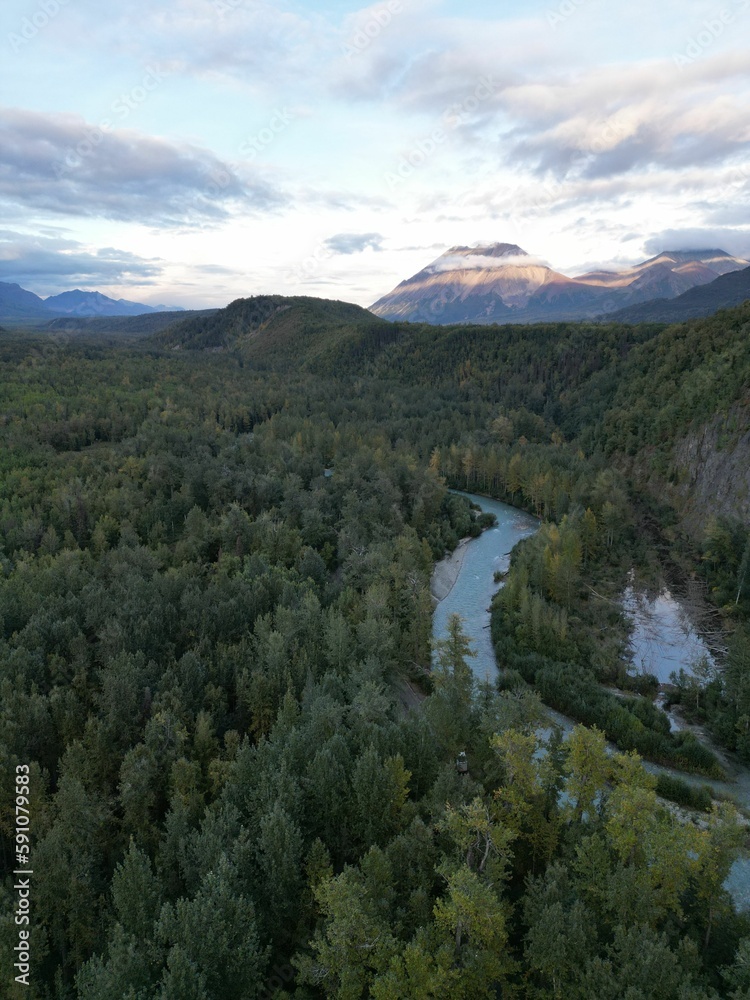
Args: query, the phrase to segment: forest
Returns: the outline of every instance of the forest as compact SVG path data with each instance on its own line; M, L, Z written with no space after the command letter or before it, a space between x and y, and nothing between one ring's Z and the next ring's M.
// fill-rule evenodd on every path
M668 733L648 679L628 678L622 662L627 628L609 600L634 564L696 573L724 621L730 643L725 672L709 688L698 713L720 742L750 760L750 531L741 518L715 517L699 537L683 528L673 498L648 490L656 475L669 479L674 441L693 426L743 403L750 379L747 307L680 327L562 324L536 328L433 328L385 323L341 303L241 301L225 319L220 312L139 340L4 332L0 337L0 802L2 991L12 1000L294 1000L543 998L701 1000L750 998L750 918L735 911L723 881L746 840L745 820L731 804L697 801L642 769L638 755L706 775L719 774L717 759L693 738ZM480 528L469 505L448 487L488 493L541 517L541 532L519 546L492 613L501 682L477 686L470 668L472 649L459 619L432 648L430 578L434 562ZM17 769L26 767L33 863L29 987L14 981ZM568 740L544 729L544 702L581 721ZM397 692L406 678L427 695L420 710L408 709ZM615 682L633 697L615 702L601 687ZM669 798L702 810L682 815ZM460 751L467 753L468 775L455 766Z

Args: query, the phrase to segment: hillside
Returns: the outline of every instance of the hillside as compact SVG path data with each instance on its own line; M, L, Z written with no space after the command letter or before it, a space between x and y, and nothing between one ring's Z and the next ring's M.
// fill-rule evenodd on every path
M287 297L275 295L238 299L225 308L209 314L203 314L177 322L154 338L155 345L174 350L199 350L220 351L232 349L257 362L285 367L311 365L318 356L330 351L335 354L348 339L388 326L363 308L344 302L303 297Z
M672 300L662 298L626 308L609 315L608 319L626 323L663 322L667 323L682 322L689 319L709 316L721 309L733 308L750 299L750 267L720 276L707 284L692 288Z
M749 425L746 388L750 381L750 339L747 335L750 305L665 330L663 324L581 323L436 326L378 320L357 306L323 300L272 296L240 300L213 314L178 322L154 337L153 344L175 350L231 351L256 367L312 373L322 378L350 376L398 382L405 386L432 386L495 406L503 419L509 439L545 442L558 430L590 451L614 456L658 497L666 494L687 517L707 517L715 497L721 497L720 511L750 520L750 484L743 472L747 449L742 435ZM715 440L714 422L731 409L734 414L730 436L723 435L721 468L691 440ZM687 493L671 485L671 480L696 486Z
M50 314L46 309L43 299L15 283L0 282L0 318L7 321L34 319L48 319Z
M115 335L125 337L138 337L151 336L187 318L197 319L213 315L217 310L201 310L203 311L152 312L129 316L93 317L62 317L46 322L43 329L48 331L97 336Z

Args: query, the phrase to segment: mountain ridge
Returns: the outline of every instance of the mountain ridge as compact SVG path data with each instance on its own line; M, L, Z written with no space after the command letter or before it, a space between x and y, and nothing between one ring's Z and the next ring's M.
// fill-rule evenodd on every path
M0 282L0 318L6 321L45 321L54 317L75 316L83 318L133 316L167 311L182 312L182 307L152 306L124 299L116 300L97 291L87 291L78 288L43 298L15 283Z
M690 319L707 317L721 309L733 308L750 299L750 267L721 275L712 282L694 287L673 299L661 298L625 308L607 316L607 320L629 323L656 322L680 322Z
M718 249L676 251L666 250L641 263L619 271L601 269L569 278L515 244L497 243L451 248L416 274L406 279L370 307L374 314L386 319L429 322L438 325L457 323L503 323L584 320L612 313L627 306L659 298L671 299L696 286L710 283L720 276L747 267L750 263Z

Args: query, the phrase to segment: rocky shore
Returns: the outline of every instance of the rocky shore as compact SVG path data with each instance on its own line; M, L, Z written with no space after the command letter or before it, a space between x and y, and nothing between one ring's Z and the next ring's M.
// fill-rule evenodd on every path
M435 606L441 602L451 591L457 579L464 561L468 543L472 541L471 537L466 537L460 541L453 553L435 565L431 581L431 592Z

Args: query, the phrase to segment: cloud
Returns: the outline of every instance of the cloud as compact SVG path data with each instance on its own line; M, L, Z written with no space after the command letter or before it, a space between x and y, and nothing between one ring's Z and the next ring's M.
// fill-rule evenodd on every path
M642 226L641 233L649 231L649 207L668 200L672 217L689 210L696 221L711 225L743 222L748 202L738 184L744 174L729 162L717 167L705 165L685 169L676 174L673 169L657 168L612 176L591 178L569 176L560 180L553 177L540 178L519 171L514 184L510 181L503 185L478 182L462 193L437 190L419 206L422 214L436 214L441 206L450 205L455 211L451 221L475 219L479 221L502 219L506 232L512 229L523 239L526 225L533 220L561 217L570 212L584 212L590 228L601 227L610 232L624 225L622 232L632 233L636 219ZM572 218L568 224L575 229L580 224ZM626 218L617 217L622 210L629 212Z
M404 13L388 29L387 41L378 38L342 73L334 91L347 100L367 99L390 105L397 115L427 115L454 131L466 150L478 148L485 163L490 157L512 169L532 171L536 176L608 178L661 166L673 169L716 164L750 147L750 133L746 110L750 87L750 53L740 48L721 52L709 50L685 68L676 68L673 56L605 66L560 45L556 32L540 30L539 18L479 22L459 19L434 18L421 25Z
M156 283L163 273L164 261L157 259L146 259L125 251L109 248L91 249L74 240L60 237L34 236L5 230L0 232L0 281L29 286L48 294L69 288L73 285L98 286L142 286Z
M327 248L335 255L349 255L362 252L368 248L378 252L383 251L382 242L384 238L380 233L342 233L333 236L324 241Z
M454 105L460 105L470 97L482 78L490 79L501 89L525 79L528 65L533 65L538 72L560 62L560 51L551 32L540 32L538 18L513 18L499 12L491 18L449 17L441 15L439 3L403 1L391 21L379 28L376 12L386 6L377 4L351 15L341 28L347 58L333 64L330 76L331 93L348 100L389 102L399 111L438 117ZM369 43L363 36L372 35Z
M501 257L477 254L472 256L456 255L450 255L441 257L426 269L431 273L441 273L446 271L496 269L500 267L510 266L529 267L535 266L548 267L548 262L540 257L528 254L516 255L507 255Z
M95 217L154 225L188 227L216 224L226 219L239 208L251 213L272 211L285 203L284 195L257 176L245 174L204 148L142 134L131 129L115 129L110 121L91 126L80 116L0 108L0 200L42 213Z
M654 166L681 169L720 162L750 149L750 133L746 114L750 56L743 51L707 58L681 74L667 61L595 69L566 78L516 87L505 92L501 97L515 124L507 133L508 162L527 164L537 175L576 176L587 178L611 177Z
M750 259L750 231L734 228L703 228L667 229L654 234L645 241L644 249L647 253L655 255L664 250L720 249L744 259Z
M246 91L278 94L280 89L288 84L296 87L302 76L308 89L316 83L315 67L320 65L322 52L331 47L333 32L323 17L316 13L298 13L263 0L182 0L168 4L155 4L149 0L134 0L109 8L103 17L101 5L93 0L75 0L65 20L69 41L75 45L83 36L96 43L102 50L145 65L156 62L168 72L241 87Z

